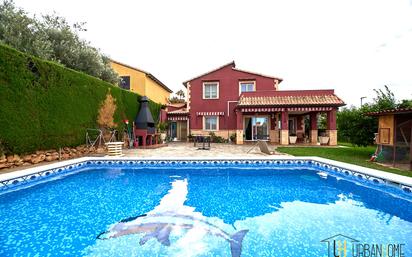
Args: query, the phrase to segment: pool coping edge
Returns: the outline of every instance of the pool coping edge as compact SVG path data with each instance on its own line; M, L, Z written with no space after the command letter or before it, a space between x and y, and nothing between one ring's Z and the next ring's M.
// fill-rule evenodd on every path
M410 187L412 187L412 177L405 176L378 170L364 167L356 165L328 159L320 157L310 156L301 157L278 155L280 156L271 156L253 157L243 158L223 157L219 158L201 157L172 157L164 158L152 157L148 158L128 157L113 157L109 156L103 157L84 157L68 160L58 162L20 170L2 174L0 174L0 182L9 181L18 178L45 171L59 168L71 165L83 163L89 161L122 160L133 160L137 161L154 160L164 161L168 160L181 161L193 161L197 160L201 161L214 160L258 160L299 160L314 161L340 168L349 170L353 172L375 177L398 184Z

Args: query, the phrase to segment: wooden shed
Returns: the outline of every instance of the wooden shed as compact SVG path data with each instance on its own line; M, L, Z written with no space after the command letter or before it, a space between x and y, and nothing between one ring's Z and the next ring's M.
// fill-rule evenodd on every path
M377 157L377 162L392 163L393 166L412 170L412 117L412 108L401 108L399 109L393 109L370 113L368 114L372 116L378 116L379 122L378 130L376 136L376 142L379 149Z

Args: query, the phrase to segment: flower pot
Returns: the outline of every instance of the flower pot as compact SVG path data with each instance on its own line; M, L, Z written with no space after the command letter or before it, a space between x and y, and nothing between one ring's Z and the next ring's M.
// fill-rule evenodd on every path
M289 143L292 144L296 144L297 138L297 136L289 136Z
M329 137L327 136L320 136L319 139L320 144L323 145L327 145L329 141Z

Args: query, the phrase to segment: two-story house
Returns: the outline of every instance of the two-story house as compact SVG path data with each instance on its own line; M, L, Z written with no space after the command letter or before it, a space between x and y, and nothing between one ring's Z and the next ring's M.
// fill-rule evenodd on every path
M152 74L143 70L121 63L117 61L111 60L110 62L111 66L116 73L121 77L121 81L119 86L124 89L129 90L138 94L142 96L147 96L151 100L158 103L165 105L167 104L172 90L170 89L163 83Z
M248 141L265 140L272 143L289 144L290 136L296 136L299 142L318 143L318 115L326 112L327 122L326 136L329 137L328 145L337 145L336 114L337 108L344 105L343 101L334 94L334 90L306 90L284 91L279 90L279 85L283 80L277 77L264 75L236 68L235 63L230 63L191 79L183 83L187 90L187 104L184 108L167 112L169 123L184 123L185 133L193 135L214 133L227 139L236 132L236 144L242 144ZM310 120L309 125L305 127L305 117Z

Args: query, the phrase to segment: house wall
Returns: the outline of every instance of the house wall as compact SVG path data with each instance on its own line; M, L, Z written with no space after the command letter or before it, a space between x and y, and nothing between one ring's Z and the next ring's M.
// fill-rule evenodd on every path
M110 62L112 68L116 72L121 76L130 76L130 91L131 91L140 95L149 97L149 99L155 102L162 104L167 104L167 100L171 94L156 82L146 76L146 73L122 65L114 62Z
M237 101L239 98L239 82L243 80L254 80L256 83L256 91L267 90L275 90L275 82L273 78L269 78L232 69L232 66L226 66L221 69L196 79L190 81L190 90L188 90L188 104L190 104L190 126L192 134L197 133L203 129L203 120L202 116L197 116L196 112L224 112L225 115L219 117L219 130L225 131L224 133L227 138L228 130L231 132L236 130L236 115L235 111L236 103L231 101ZM219 81L219 99L203 99L203 82L209 82L212 81Z
M158 84L154 81L148 77L146 75L144 87L145 85L145 95L150 99L155 102L163 104L167 104L167 99L169 98L170 94L169 92L165 90L162 86Z
M131 91L140 95L145 96L146 96L145 86L145 77L146 77L145 73L137 71L137 70L126 67L117 63L111 62L110 61L111 66L116 73L120 76L130 76L130 91Z

